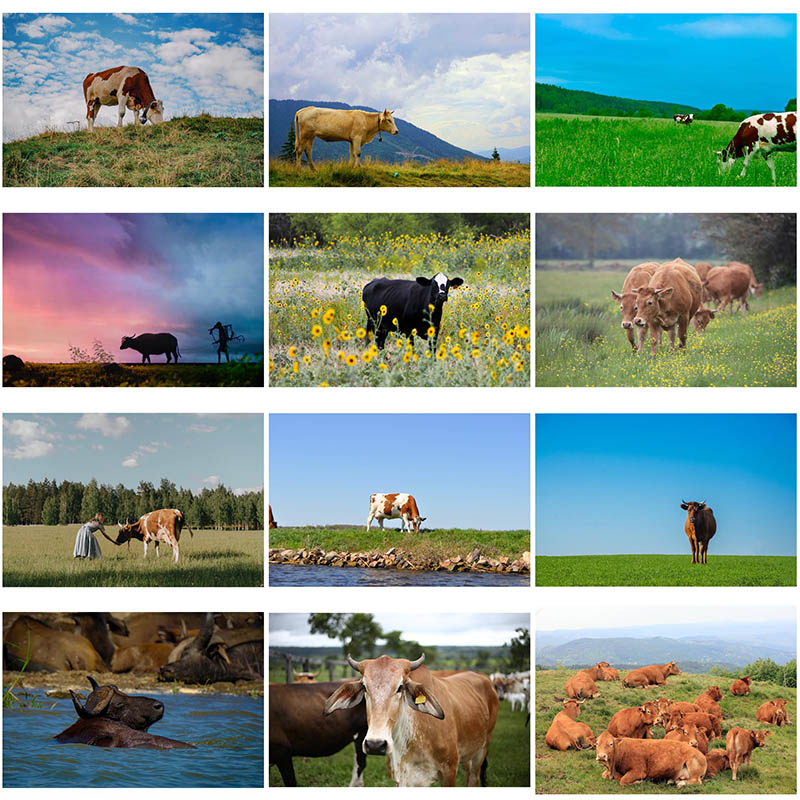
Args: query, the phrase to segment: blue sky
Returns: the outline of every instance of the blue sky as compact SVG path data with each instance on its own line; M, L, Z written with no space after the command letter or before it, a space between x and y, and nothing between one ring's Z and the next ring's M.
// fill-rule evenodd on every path
M455 145L472 150L526 146L530 144L530 23L528 14L270 14L270 58L269 97L273 99L326 100L395 111L396 116L426 130Z
M85 482L94 477L98 482L135 488L143 480L155 483L166 477L178 486L196 491L222 484L235 490L259 490L263 485L263 415L239 414L3 414L3 480L5 484L49 479Z
M752 14L695 15L673 14L593 15L567 14L563 15L536 15L536 81L574 89L635 99L681 103L705 109L719 103L744 111L782 111L790 98L796 97L796 19L794 15Z
M682 500L706 501L714 512L718 530L709 547L709 555L796 555L796 419L794 415L589 414L585 415L536 415L536 555L570 555L636 553L691 554L684 528L686 513L679 507Z
M74 130L71 120L80 120L82 129L86 129L82 83L87 74L122 65L138 66L147 72L156 97L164 102L164 119L184 115L194 115L204 111L216 116L263 116L264 39L263 14L5 14L3 21L3 112L3 136L6 141L40 133L48 126L61 130ZM100 108L96 124L117 125L117 107ZM133 115L129 110L125 122L132 123Z
M407 492L415 496L426 528L471 528L489 530L530 529L529 415L395 414L305 414L293 415L271 414L269 421L270 486L268 498L280 526L340 524L366 524L371 493ZM385 526L399 529L399 520L385 522Z

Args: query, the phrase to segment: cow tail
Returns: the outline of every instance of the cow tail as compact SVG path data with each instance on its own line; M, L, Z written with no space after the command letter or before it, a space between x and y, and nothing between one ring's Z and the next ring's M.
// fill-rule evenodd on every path
M182 527L185 527L189 532L192 538L193 538L193 532L191 528L186 521L185 517L181 513L181 519Z
M295 115L294 119L295 135L295 150L299 142L299 124L298 120L299 110Z
M483 761L480 770L480 780L481 786L486 787L487 785L487 780L486 776L488 765L488 755Z

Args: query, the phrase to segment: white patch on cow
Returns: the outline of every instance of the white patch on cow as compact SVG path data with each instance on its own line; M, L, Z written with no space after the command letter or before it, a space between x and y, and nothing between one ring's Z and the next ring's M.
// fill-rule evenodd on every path
M433 280L437 285L442 293L447 289L448 279L443 273L439 272L434 276Z

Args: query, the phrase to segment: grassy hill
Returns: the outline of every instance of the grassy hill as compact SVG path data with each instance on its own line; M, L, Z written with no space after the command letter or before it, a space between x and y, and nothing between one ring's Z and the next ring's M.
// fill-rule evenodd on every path
M49 132L27 139L5 143L3 149L3 186L105 186L157 186L161 187L220 186L264 186L264 157L263 153L264 121L259 118L220 118L202 115L195 117L181 117L153 126L99 127L91 135L86 129L69 133Z
M631 99L577 90L572 90L553 85L536 82L535 108L537 112L546 112L576 114L605 113L613 111L620 112L636 112L646 108L656 116L671 116L676 113L695 113L702 110L693 106L671 102Z
M750 695L735 697L729 694L730 680L707 674L683 674L668 678L667 686L649 690L624 689L620 682L602 682L598 684L600 696L583 704L579 720L585 722L597 737L606 728L612 715L621 708L635 706L647 699L667 697L675 701L692 701L710 685L718 685L724 694L720 704L723 711L722 738L711 741L710 748L725 748L725 733L732 727L772 730L765 747L754 750L750 765L741 769L735 783L729 770L703 782L703 786L678 789L674 786L648 781L626 787L600 777L603 769L597 761L593 750L560 752L547 747L544 738L552 719L563 706L554 697L564 697L564 683L575 672L568 670L543 670L536 672L535 724L536 792L555 794L675 793L756 794L794 794L796 789L796 724L779 728L755 721L755 712L762 703L777 697L789 700L790 720L796 721L796 689L753 680ZM652 734L655 739L664 738L664 729L653 727Z

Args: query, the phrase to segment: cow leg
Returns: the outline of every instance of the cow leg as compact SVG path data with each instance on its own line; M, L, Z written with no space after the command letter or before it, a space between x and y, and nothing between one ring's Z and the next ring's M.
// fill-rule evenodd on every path
M361 166L360 158L361 148L361 139L357 136L351 143L351 154L354 160L353 166L357 167Z
M688 316L682 316L679 319L677 327L678 331L679 345L680 348L684 348L686 345L687 334L689 322Z
M651 345L651 355L656 356L657 344L660 340L660 333L655 325L650 325Z
M143 541L143 556L146 560L148 547L148 542L146 538Z
M156 558L160 558L159 541L155 539L154 544L156 554Z
M628 771L620 778L619 785L629 785L641 782L646 779L646 769L636 768Z
M672 326L668 329L668 333L670 344L670 348L673 352L675 349L675 343L677 324Z
M773 157L771 154L769 156L765 156L765 160L770 169L771 173L772 181L773 185L776 185L776 175L774 162Z
M125 114L127 109L127 96L119 95L118 98L119 103L118 106L118 120L117 127L123 127L123 123ZM136 116L136 112L134 110L134 116L138 119Z
M290 787L296 787L297 783L292 760L290 756L287 756L275 762L285 786Z
M387 332L382 326L375 330L375 342L378 349L384 349L385 343L387 336Z
M637 332L638 338L638 352L641 353L643 349L647 331L647 329L643 327L639 327ZM637 352L637 347L634 345L633 349Z
M628 328L624 330L633 350L636 350L636 346L635 341L633 330Z
M368 517L366 528L367 531L369 531L374 515L371 511Z
M178 564L179 558L179 544L177 541L172 545L173 549L174 563Z
M94 122L100 107L100 103L99 100L94 100L87 104L87 124L89 132L93 132Z
M379 518L378 520L380 529L383 531L384 527L384 519L386 518Z
M362 746L364 736L357 736L354 742L354 758L353 769L349 786L352 787L364 787L363 773L366 765L366 756L363 751Z
M313 137L311 140L306 143L304 149L309 166L312 171L316 171L316 168L313 162L312 158L313 142Z

